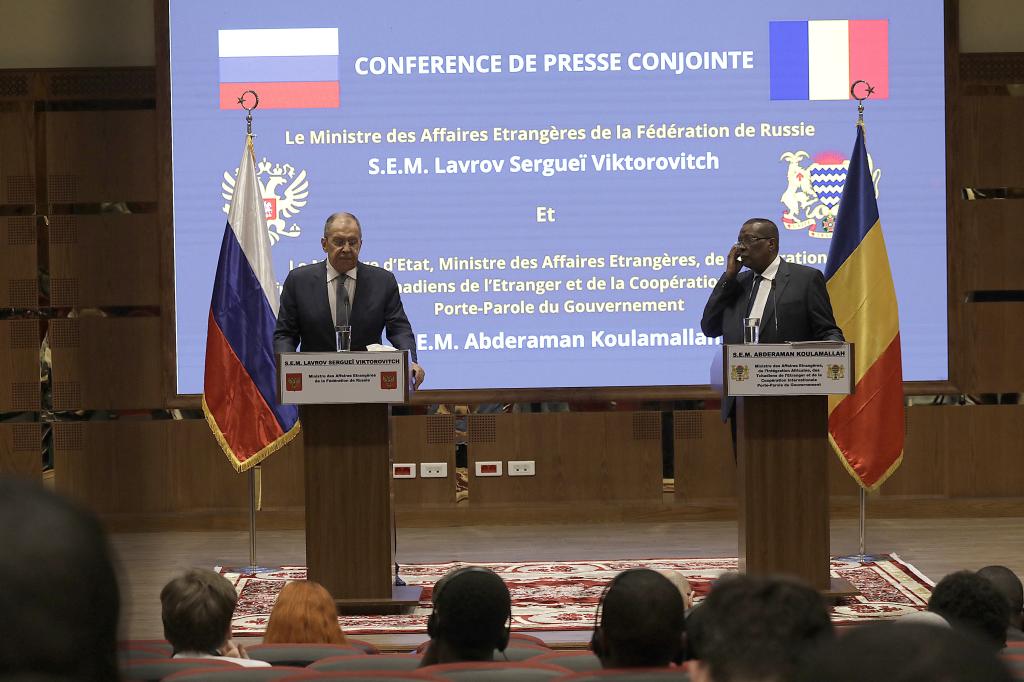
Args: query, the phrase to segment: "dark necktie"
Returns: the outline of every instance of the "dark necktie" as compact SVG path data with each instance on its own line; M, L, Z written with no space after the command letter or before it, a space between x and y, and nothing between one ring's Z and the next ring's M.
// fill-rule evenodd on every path
M336 326L346 326L350 325L350 303L348 293L347 282L349 278L346 274L342 274L337 277L336 298Z
M751 312L757 296L758 289L761 283L765 278L760 275L755 275L748 298L746 309L745 317L750 317Z

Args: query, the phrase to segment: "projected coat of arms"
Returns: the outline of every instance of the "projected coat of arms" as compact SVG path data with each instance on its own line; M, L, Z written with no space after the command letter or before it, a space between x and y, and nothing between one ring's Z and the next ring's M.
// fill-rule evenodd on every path
M260 188L270 241L273 246L283 238L295 238L301 235L301 226L295 222L288 226L289 219L296 215L306 205L309 191L309 183L305 169L300 171L289 164L278 164L270 162L265 157L257 163L257 178ZM222 209L227 215L234 191L238 169L233 172L224 171L222 181L222 197L226 202Z
M823 152L816 155L810 164L802 165L810 156L806 151L784 152L779 159L788 163L787 174L787 187L780 200L785 207L782 217L783 226L788 230L807 230L809 236L828 239L832 237L842 191L849 167L849 160L837 152ZM877 198L881 170L874 167L872 157L868 155L869 167Z

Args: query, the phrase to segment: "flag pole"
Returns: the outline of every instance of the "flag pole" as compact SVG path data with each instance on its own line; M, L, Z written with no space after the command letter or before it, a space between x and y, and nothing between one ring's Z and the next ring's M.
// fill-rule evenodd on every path
M866 492L863 487L859 487L859 554L866 557Z
M248 473L249 491L249 567L256 567L256 471L260 468L256 466L249 469ZM862 540L862 552L863 550L863 538Z
M249 505L249 564L247 568L249 572L256 572L258 567L256 556L256 514L258 507L258 496L257 491L261 486L261 468L259 464L248 469ZM258 94L252 90L247 90L242 93L237 102L246 112L247 141L251 146L252 138L252 111L258 107L259 101ZM246 97L250 93L254 99L251 107L246 105Z
M866 543L866 522L867 492L863 486L859 486L858 520L859 542L859 554L838 557L842 560L864 562L877 561L880 556L867 554ZM851 84L850 91L851 96L857 100L858 119L857 126L864 129L864 101L874 93L874 87L864 80L857 80ZM858 96L856 91L859 85L864 85L864 96Z

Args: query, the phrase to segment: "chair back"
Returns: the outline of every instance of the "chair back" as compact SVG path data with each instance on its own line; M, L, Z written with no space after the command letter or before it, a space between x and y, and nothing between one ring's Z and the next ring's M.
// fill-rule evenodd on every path
M515 645L518 643L524 643L550 648L548 644L539 637L523 633L516 632L512 632L509 637L511 645Z
M999 654L999 658L1009 670L1015 680L1019 680L1024 681L1024 641L1010 641L1007 645Z
M118 657L122 662L130 660L149 659L166 659L170 657L170 653L158 650L153 648L141 646L124 646L118 648Z
M281 682L317 682L329 680L369 680L373 682L405 682L411 680L418 680L422 682L444 682L441 678L433 677L420 672L408 671L350 671L316 672L308 670L293 676L284 678Z
M553 651L531 659L530 662L558 665L569 669L575 672L585 672L601 670L602 666L597 656L590 651Z
M164 678L164 682L263 682L275 680L281 680L305 672L306 668L289 666L269 667L243 667L237 666L233 669L217 667L202 668L177 672Z
M576 673L562 678L567 681L578 682L638 682L675 680L680 681L688 681L690 677L684 667L661 667L657 668L632 668L606 669L595 671Z
M420 668L423 673L453 682L487 682L492 681L515 682L541 682L561 677L571 672L566 668L548 664L536 664L531 661L519 662L491 661L493 662L473 662L441 664Z
M124 661L121 666L121 671L124 682L158 682L164 678L176 672L195 669L216 667L237 668L242 667L232 662L208 658L165 658L163 659L136 659Z
M494 656L495 660L520 661L530 660L539 656L551 653L551 649L545 646L539 646L531 644L513 642L502 652L496 651Z
M289 666L304 667L319 659L345 655L359 656L367 654L362 648L355 646L327 644L261 644L247 647L246 651L250 658L269 662L274 666Z
M333 671L341 672L348 671L370 671L374 670L383 671L412 671L419 668L422 658L415 654L377 654L375 655L351 656L335 656L319 660L309 665L308 669L322 672Z
M118 650L139 650L143 649L150 650L162 653L164 658L171 658L173 654L173 647L168 641L161 639L141 639L137 640L122 640L118 642Z
M362 640L350 638L346 637L345 645L347 646L361 648L366 654L379 654L380 652L376 646L369 642Z

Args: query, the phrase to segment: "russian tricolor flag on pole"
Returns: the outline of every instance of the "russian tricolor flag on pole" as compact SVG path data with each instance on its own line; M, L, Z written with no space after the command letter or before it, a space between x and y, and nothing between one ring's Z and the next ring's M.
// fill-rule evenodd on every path
M340 104L338 28L296 28L292 29L247 29L218 31L220 82L220 109L238 109L237 93L252 89L260 94L260 109L337 108Z
M888 20L824 20L820 21L774 21L769 23L770 63L770 99L775 100L851 100L850 86L854 81L863 80L874 86L872 100L888 98L889 86L888 61Z
M278 308L278 292L271 261L270 246L261 194L257 180L252 139L249 134L240 165L216 271L208 325L203 406L205 416L219 444L237 471L245 471L288 443L299 433L297 409L295 405L280 405L277 401L275 356L273 348L273 336Z

